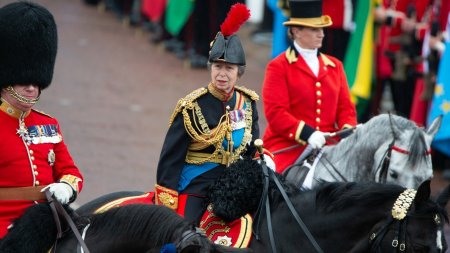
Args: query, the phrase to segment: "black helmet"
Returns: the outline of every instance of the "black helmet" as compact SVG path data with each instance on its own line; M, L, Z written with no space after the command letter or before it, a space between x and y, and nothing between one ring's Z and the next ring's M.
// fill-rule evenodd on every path
M16 2L0 7L0 87L5 88L10 85L17 84L37 84L41 90L47 88L50 84L52 79L57 49L57 28L52 14L45 8L37 4L28 2Z
M215 38L211 43L211 49L209 55L209 62L215 62L220 61L234 64L242 66L245 66L245 54L238 35L233 34L240 29L239 28L250 16L250 12L244 4L238 3L232 6L224 22L222 23L220 32L218 32Z

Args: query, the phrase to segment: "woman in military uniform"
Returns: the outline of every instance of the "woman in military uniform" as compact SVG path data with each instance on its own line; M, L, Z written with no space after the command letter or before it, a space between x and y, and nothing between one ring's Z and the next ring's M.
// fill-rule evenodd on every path
M64 204L74 201L82 187L83 177L73 161L64 142L58 122L55 118L33 109L34 104L38 101L42 90L49 86L52 79L57 47L57 34L56 25L51 13L43 7L29 2L16 2L0 8L0 157L0 239L4 237L15 220L23 214L28 207L45 200L45 195L41 192L48 188L57 200Z
M199 221L207 206L206 196L208 192L208 188L223 172L228 165L242 156L254 156L255 150L251 144L259 136L258 115L256 104L259 96L253 91L235 84L245 71L245 55L239 37L228 32L224 25L233 14L233 8L244 7L249 17L249 12L244 4L238 4L233 6L211 46L208 65L211 76L211 82L205 87L199 88L178 101L170 121L170 125L163 145L157 170L156 203L165 205L199 225Z

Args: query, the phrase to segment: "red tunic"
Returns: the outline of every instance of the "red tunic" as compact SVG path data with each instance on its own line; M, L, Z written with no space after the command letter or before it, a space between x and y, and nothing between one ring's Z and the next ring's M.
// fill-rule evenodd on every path
M346 126L356 126L356 109L350 98L350 94L342 63L333 57L321 53L319 57L319 73L317 78L300 55L293 48L289 48L285 54L281 54L270 62L267 67L262 93L264 110L268 124L263 138L265 148L276 153L280 150L298 144L304 144L315 129L325 132L334 132ZM282 153L275 154L275 161L278 173L284 171L286 167L294 163L303 150L305 145Z
M49 116L33 110L26 115L24 119L25 127L30 138L28 143L21 138L18 133L19 125L19 119L21 112L2 100L0 107L0 188L41 186L60 181L68 183L78 192L81 190L83 177L74 163L62 138L62 135L57 120ZM8 226L23 214L26 209L35 203L29 200L0 200L0 239L6 235Z

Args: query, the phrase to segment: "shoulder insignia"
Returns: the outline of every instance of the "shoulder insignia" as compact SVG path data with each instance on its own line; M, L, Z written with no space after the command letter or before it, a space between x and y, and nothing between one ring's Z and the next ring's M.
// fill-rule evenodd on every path
M239 86L235 86L235 89L241 92L242 92L248 96L254 101L258 101L259 99L259 95L254 91L245 87Z
M298 59L296 51L293 47L289 47L285 52L286 59L288 60L289 64L291 64L295 62L297 62Z
M44 115L48 117L53 118L52 116L42 111L37 110L35 109L31 109L34 111L40 114Z
M172 115L169 121L169 125L171 125L177 114L184 108L192 109L193 107L193 101L194 101L203 95L207 93L208 90L204 87L195 90L190 93L183 98L179 99Z
M322 53L320 53L320 55L325 65L329 66L336 67L336 64L326 55Z

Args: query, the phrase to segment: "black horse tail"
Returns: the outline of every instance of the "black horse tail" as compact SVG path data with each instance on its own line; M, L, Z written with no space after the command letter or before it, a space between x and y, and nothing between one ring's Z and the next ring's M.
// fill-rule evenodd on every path
M52 211L48 203L41 203L32 206L26 210L23 216L14 222L13 227L10 229L8 234L0 241L0 252L5 253L27 253L31 252L40 253L47 253L53 245L56 239L57 233L55 220L54 220ZM67 210L73 217L73 210Z

